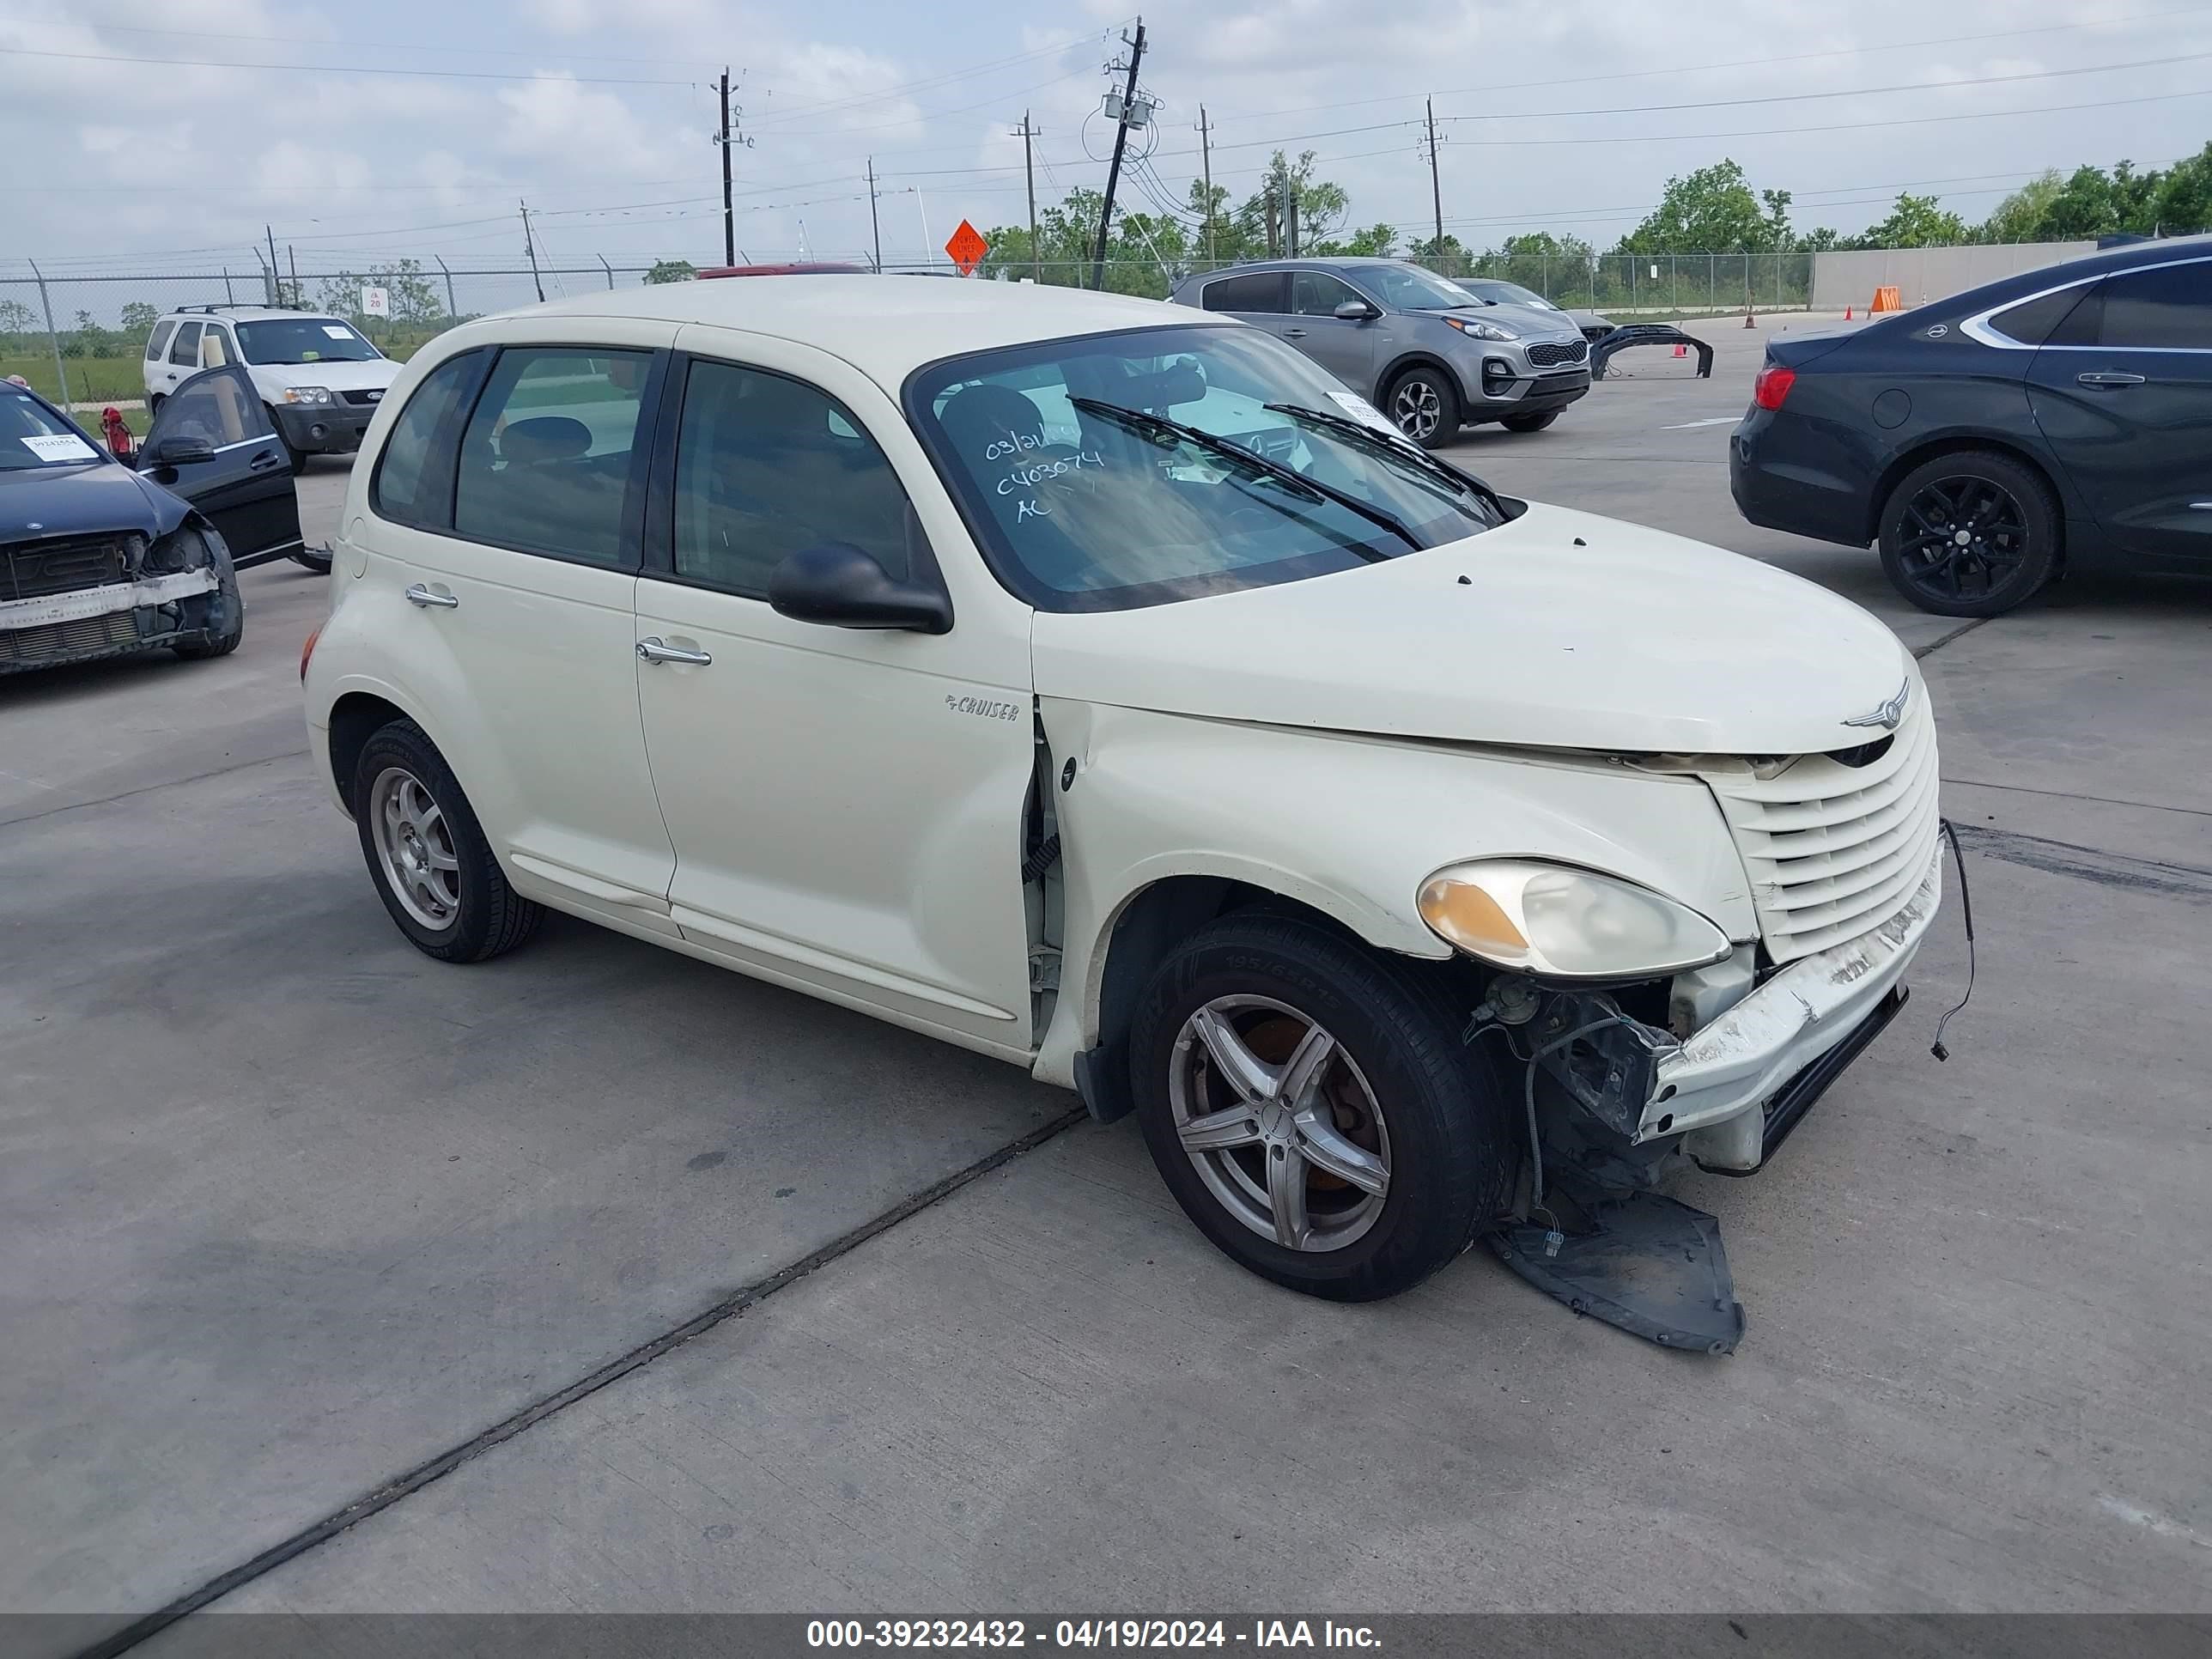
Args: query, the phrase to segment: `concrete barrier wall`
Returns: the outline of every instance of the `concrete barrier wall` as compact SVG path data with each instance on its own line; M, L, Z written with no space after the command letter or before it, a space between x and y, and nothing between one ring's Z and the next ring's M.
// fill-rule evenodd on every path
M1894 285L1907 307L1941 299L1998 278L2084 256L2097 251L2093 240L2035 244L2000 244L1922 248L1825 252L1815 253L1811 307L1817 311L1868 307L1878 286Z

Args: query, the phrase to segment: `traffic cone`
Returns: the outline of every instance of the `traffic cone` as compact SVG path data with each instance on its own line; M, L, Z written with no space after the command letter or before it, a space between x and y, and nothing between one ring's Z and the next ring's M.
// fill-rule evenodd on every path
M1853 320L1853 308L1848 303L1844 320Z
M1685 344L1677 342L1674 348L1673 356L1677 358L1685 357L1687 354L1687 349Z

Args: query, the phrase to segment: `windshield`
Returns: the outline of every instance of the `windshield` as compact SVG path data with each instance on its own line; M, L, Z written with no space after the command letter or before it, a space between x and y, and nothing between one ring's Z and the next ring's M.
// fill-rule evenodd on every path
M27 390L10 382L0 381L0 470L15 471L102 460L105 453L88 441L82 430L49 409Z
M1479 299L1495 304L1512 304L1545 311L1559 311L1559 307L1538 293L1516 283L1494 279L1461 279L1457 285L1471 292Z
M1058 341L960 358L920 371L908 386L908 408L1005 583L1040 610L1123 609L1301 580L1462 538L1502 521L1493 498L1397 437L1382 416L1297 351L1255 329L1199 325ZM1374 436L1330 430L1348 420Z
M241 351L247 362L258 365L294 365L336 361L356 362L375 360L381 354L350 325L331 318L301 318L244 322L237 325Z
M1387 308L1400 311L1429 311L1464 307L1471 303L1470 295L1460 286L1422 267L1406 264L1362 267L1352 273L1362 285L1376 295Z

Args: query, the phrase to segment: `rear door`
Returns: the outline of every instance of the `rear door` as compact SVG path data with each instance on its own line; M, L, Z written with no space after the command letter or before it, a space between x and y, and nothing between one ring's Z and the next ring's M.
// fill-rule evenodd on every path
M2062 322L2033 361L2027 382L2036 419L2092 514L2115 544L2136 556L2212 562L2212 258L2138 268L2109 276Z
M141 450L139 465L144 476L189 501L216 526L240 568L289 555L302 545L295 489L283 447L244 369L235 365L201 372L179 385L155 415Z
M1338 277L1325 272L1302 270L1292 273L1289 315L1282 320L1281 336L1310 356L1354 392L1365 398L1373 386L1377 325L1376 319L1346 320L1335 317L1337 307L1348 302L1367 305L1365 299Z
M167 355L157 367L149 371L149 389L155 395L165 397L199 368L198 356L203 325L198 319L180 321L169 342Z
M1200 291L1200 305L1204 310L1229 314L1279 335L1285 331L1289 307L1290 273L1278 270L1236 274L1206 281Z

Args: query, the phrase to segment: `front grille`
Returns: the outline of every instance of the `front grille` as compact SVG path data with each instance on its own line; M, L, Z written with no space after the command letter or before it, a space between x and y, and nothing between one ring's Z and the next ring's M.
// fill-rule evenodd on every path
M1877 927L1911 899L1936 852L1939 821L1937 744L1923 687L1916 685L1905 721L1887 746L1869 744L1841 754L1801 756L1772 778L1707 775L1744 860L1767 951L1778 964L1816 953Z
M4 575L0 575L0 599L35 598L121 582L126 579L126 548L122 538L110 536L17 543L6 548Z
M1532 366L1540 368L1559 366L1585 362L1589 353L1589 343L1586 339L1578 338L1570 341L1548 341L1532 343L1527 348L1527 356Z
M370 406L380 402L382 395L381 390L346 390L341 394L345 403L358 406Z
M0 665L24 665L53 661L83 653L135 643L139 637L132 612L126 611L13 630L0 630Z

